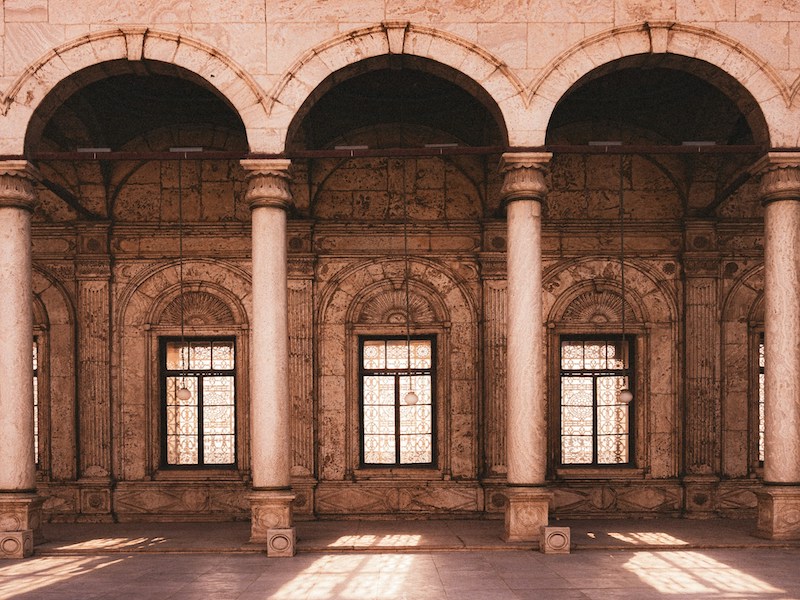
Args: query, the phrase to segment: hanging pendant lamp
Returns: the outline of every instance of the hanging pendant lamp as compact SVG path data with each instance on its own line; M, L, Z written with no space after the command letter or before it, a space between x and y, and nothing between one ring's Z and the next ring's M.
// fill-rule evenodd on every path
M405 317L407 353L407 373L409 389L404 398L405 405L417 405L419 398L414 390L412 382L410 322L411 317L410 308L410 267L408 243L408 199L405 190L405 163L404 161L403 200L404 215L403 222L404 264Z
M180 329L181 343L180 347L181 361L181 387L177 390L176 395L177 399L184 401L189 400L193 395L186 385L185 374L187 366L186 361L187 357L185 337L184 292L183 261L183 214L182 191L182 160L178 159L178 224L179 246L179 296L180 318Z
M621 297L622 304L621 313L622 339L623 366L627 369L629 352L626 343L626 290L625 267L625 251L624 247L625 239L624 214L624 175L623 171L624 163L622 154L619 154L619 221L620 243L620 257ZM633 400L633 394L629 387L629 378L627 374L623 378L622 386L618 391L618 398L620 402L627 404Z

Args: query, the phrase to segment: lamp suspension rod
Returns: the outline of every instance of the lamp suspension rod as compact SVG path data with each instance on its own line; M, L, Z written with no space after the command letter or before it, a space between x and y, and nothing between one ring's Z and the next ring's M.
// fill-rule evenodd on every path
M625 349L626 337L626 290L625 267L625 248L624 205L624 157L621 153L619 156L619 218L620 240L620 259L621 296L622 302L621 318L622 334L623 351L627 356L627 350Z

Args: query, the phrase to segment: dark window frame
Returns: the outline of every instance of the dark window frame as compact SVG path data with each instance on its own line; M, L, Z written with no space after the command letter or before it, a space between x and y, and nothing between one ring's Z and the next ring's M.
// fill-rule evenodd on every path
M626 333L623 339L622 333L610 333L566 334L557 335L557 358L558 362L557 389L558 404L557 411L556 443L555 448L557 469L600 469L636 467L636 417L638 396L636 390L636 363L637 335ZM598 463L597 400L596 379L602 376L627 376L629 389L633 392L633 398L628 404L627 461L616 463ZM563 463L562 406L562 381L565 376L581 376L592 377L593 385L592 424L592 463ZM627 346L627 363L624 369L563 369L562 364L562 343L566 341L597 342L624 342Z
M239 461L238 450L239 437L238 430L238 400L237 369L239 362L237 350L237 341L235 336L189 336L181 338L180 336L159 336L158 341L160 409L160 448L159 469L181 471L214 470L237 470ZM196 377L201 381L204 376L229 376L233 378L234 384L233 413L233 463L203 463L203 429L202 384L198 384L198 464L171 464L167 462L167 447L168 443L167 422L167 378L178 376L182 373ZM176 342L188 344L194 342L229 342L233 343L234 369L213 369L197 370L193 369L173 370L167 369L166 351L168 343Z
M364 369L364 342L373 341L406 341L409 337L405 335L358 335L358 419L359 441L359 468L364 469L434 469L438 467L437 396L437 337L434 333L427 335L410 335L410 341L431 341L431 369L410 369L411 375L431 375L431 461L427 463L400 463L400 441L399 412L401 404L399 378L409 373L409 369ZM364 456L365 441L364 430L364 377L377 374L384 375L395 375L395 463L366 463Z

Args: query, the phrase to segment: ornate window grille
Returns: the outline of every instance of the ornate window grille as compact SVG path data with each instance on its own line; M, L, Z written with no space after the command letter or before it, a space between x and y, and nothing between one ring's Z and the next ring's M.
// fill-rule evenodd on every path
M628 465L633 463L632 451L634 399L627 403L620 399L619 391L626 387L635 392L633 378L633 339L630 335L625 338L613 336L563 336L560 343L560 465L565 466L581 465L587 466Z
M234 339L187 339L161 339L162 437L162 465L166 467L184 467L188 468L207 467L219 468L234 467L236 463L236 404L235 381L236 377L235 344ZM190 394L178 394L185 388Z
M436 458L435 435L435 338L410 338L410 348L406 338L360 338L360 384L361 466L434 466ZM415 391L416 402L409 404L408 391Z

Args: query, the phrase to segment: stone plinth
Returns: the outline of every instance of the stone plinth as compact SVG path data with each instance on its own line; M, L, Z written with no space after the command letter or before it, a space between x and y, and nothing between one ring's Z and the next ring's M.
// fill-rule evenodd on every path
M32 554L34 542L39 543L43 541L41 533L41 507L44 500L32 493L6 493L0 495L0 558L23 558Z
M687 476L683 478L684 494L684 508L686 512L686 516L690 518L710 518L716 515L716 495L719 479L713 476Z
M289 490L269 490L267 491L255 491L248 496L251 506L251 532L250 543L267 544L270 538L269 531L277 529L284 530L293 529L292 524L293 517L292 512L292 502L296 495Z
M755 493L758 499L758 515L756 535L763 538L785 540L800 539L800 486L769 486Z
M509 542L541 540L543 527L548 525L549 504L552 498L552 493L541 487L531 487L529 488L510 488L506 490L507 504L505 515L505 528L504 539Z

